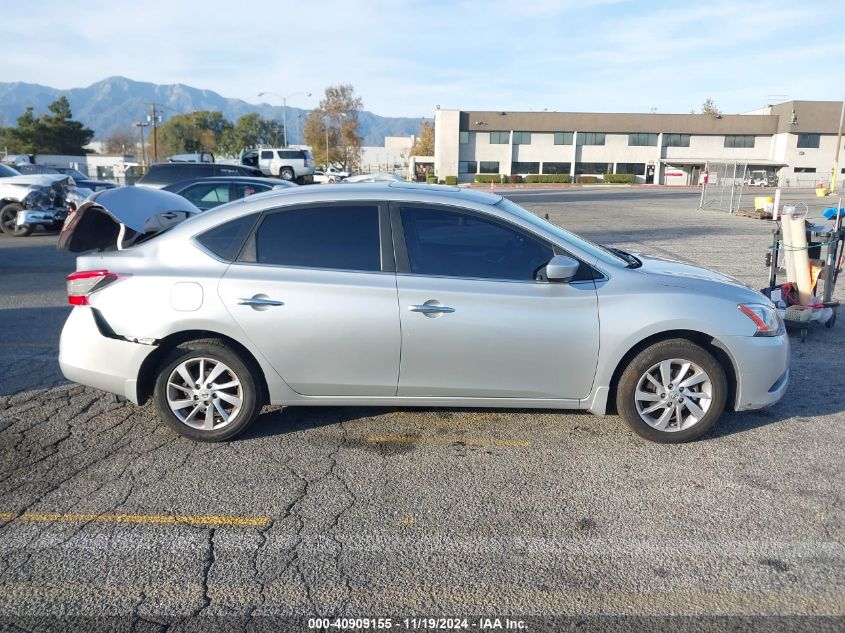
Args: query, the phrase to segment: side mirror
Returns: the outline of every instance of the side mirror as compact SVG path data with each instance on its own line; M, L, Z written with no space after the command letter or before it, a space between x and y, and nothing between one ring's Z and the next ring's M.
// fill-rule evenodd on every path
M549 282L567 282L573 278L577 273L580 265L578 261L568 256L562 255L556 255L550 260L546 266L546 276Z

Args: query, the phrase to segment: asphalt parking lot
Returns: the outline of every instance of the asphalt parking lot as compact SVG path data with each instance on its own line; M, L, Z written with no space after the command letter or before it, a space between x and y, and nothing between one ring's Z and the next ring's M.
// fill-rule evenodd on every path
M196 444L178 437L157 421L150 405L139 408L62 380L56 361L59 331L67 313L64 276L74 268L73 258L55 250L55 234L0 239L0 627L41 630L57 617L78 618L75 629L109 621L114 629L161 630L198 614L228 630L305 630L308 616L363 616L373 618L456 616L525 619L533 630L615 628L623 615L653 617L639 622L646 628L725 630L727 616L751 630L841 630L845 623L845 466L845 320L830 329L814 326L806 343L792 339L792 385L778 408L726 416L704 440L679 446L654 445L636 438L618 418L546 411L268 407L246 435L225 445ZM690 260L762 288L768 276L762 259L772 236L770 223L698 210L695 190L585 189L555 191L511 190L507 195L527 208L595 241ZM809 201L812 216L824 206L799 192L788 195Z

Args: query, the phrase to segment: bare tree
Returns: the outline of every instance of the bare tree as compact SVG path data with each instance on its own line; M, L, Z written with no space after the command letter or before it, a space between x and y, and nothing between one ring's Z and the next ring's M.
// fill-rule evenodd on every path
M138 134L132 130L126 129L119 129L111 132L108 137L104 140L104 152L108 154L134 154L136 149L136 145L138 141Z
M701 114L708 114L714 116L721 116L722 112L716 107L714 100L708 96L702 105L701 110Z

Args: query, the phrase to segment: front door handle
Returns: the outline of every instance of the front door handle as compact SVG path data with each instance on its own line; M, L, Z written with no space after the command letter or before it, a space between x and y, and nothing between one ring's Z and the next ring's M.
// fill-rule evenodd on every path
M263 310L273 306L280 306L284 305L284 302L277 300L270 299L267 295L261 294L257 294L248 298L240 298L237 305L244 305L249 306L257 310Z
M409 306L409 310L415 312L420 312L424 314L433 314L454 313L455 309L451 307L435 304L426 303L419 305L413 305Z

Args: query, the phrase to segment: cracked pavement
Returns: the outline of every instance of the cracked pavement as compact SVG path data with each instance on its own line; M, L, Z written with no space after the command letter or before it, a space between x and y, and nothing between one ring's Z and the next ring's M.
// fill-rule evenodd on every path
M309 616L419 617L424 616L511 616L529 618L533 630L558 630L586 617L593 630L615 630L621 616L654 616L637 622L649 629L723 630L727 616L753 630L842 630L845 613L845 547L843 543L843 438L845 434L845 325L813 328L806 344L793 339L792 384L780 407L726 416L704 441L678 446L650 445L631 434L619 418L547 411L268 407L245 436L227 444L196 444L178 437L156 420L153 408L114 402L105 394L64 381L56 363L59 330L67 313L64 276L74 268L73 258L54 250L56 236L38 233L27 239L0 238L0 571L0 630L59 630L70 621L77 630L274 630L304 630ZM514 190L508 197L595 241L685 258L762 287L768 275L762 260L771 237L768 223L695 210L698 193L681 190L584 190L545 192ZM145 522L143 516L263 517L261 527ZM84 520L29 520L39 513L84 515ZM100 521L97 516L141 516L136 522Z

